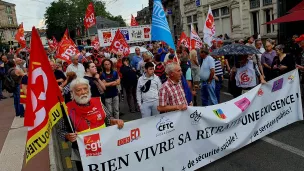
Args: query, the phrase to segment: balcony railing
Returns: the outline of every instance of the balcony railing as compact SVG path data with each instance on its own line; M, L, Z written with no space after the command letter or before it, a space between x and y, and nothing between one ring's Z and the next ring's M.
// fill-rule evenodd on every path
M260 0L250 0L250 9L259 8L260 6Z
M271 5L272 4L272 0L263 0L263 6Z

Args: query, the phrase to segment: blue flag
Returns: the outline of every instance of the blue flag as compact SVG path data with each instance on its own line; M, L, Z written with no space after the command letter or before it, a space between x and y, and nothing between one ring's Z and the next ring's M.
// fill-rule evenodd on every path
M169 46L175 50L175 46L173 40L168 23L166 18L166 14L165 13L162 5L161 0L154 0L153 12L152 16L152 20L151 39L153 41L162 41L166 42Z

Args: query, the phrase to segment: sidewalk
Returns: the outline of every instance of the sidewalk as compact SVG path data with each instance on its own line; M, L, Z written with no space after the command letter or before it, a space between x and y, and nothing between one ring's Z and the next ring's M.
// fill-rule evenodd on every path
M32 171L37 170L49 171L50 169L49 151L48 148L44 150L34 158L25 166L25 147L27 131L23 124L24 118L15 117L15 114L13 102L13 98L8 98L0 101L0 147L1 151L0 156L0 165L1 171ZM6 94L4 95L8 97L10 95Z

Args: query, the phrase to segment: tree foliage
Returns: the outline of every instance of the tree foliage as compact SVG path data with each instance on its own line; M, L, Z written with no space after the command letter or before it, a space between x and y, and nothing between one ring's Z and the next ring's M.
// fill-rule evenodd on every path
M59 0L51 3L51 4L47 9L45 15L47 30L47 37L50 38L53 36L55 36L57 40L60 40L63 35L66 28L68 28L70 33L70 38L74 38L76 34L76 29L80 29L83 34L85 31L84 27L83 22L87 7L90 2L94 3L95 12L95 16L101 16L119 22L121 26L127 26L121 15L115 16L106 11L105 2L96 0Z

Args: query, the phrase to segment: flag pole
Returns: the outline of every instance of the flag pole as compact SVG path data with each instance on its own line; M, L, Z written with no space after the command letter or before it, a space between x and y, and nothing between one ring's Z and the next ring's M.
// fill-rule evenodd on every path
M70 118L66 112L66 111L61 101L59 96L57 96L58 98L59 104L60 102L60 107L62 112L63 118L65 122L68 122L71 130L68 131L70 131L74 133L75 133L75 131L71 121Z

